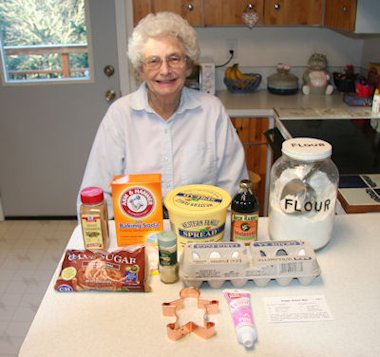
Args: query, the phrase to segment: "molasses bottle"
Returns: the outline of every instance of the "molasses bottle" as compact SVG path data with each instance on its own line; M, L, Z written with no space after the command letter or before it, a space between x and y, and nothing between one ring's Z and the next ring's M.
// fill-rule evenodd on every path
M241 242L248 245L252 242L257 240L257 235L259 211L259 202L252 190L252 182L249 180L241 180L239 191L234 197L231 204L231 241Z

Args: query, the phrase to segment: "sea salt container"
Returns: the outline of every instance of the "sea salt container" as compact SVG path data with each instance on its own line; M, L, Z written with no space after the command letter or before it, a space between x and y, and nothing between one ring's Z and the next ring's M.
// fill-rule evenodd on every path
M270 184L268 229L271 240L301 240L309 242L314 250L324 247L330 240L334 222L339 174L335 165L331 159L332 147L328 142L313 138L294 138L285 141L282 146L282 155L273 165L271 171ZM298 179L309 187L303 193L297 194L292 190L286 189L292 180Z

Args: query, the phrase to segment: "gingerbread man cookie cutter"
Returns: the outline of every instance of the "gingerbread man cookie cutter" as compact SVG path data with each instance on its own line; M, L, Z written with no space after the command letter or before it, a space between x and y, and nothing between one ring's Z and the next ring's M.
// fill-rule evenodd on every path
M218 300L205 300L200 298L200 289L191 287L181 289L180 294L180 298L171 302L166 302L162 304L163 316L175 316L176 318L175 322L167 324L167 329L168 337L173 340L177 340L192 332L205 339L212 337L215 333L215 323L208 320L208 314L215 314L218 312L219 302ZM180 327L179 320L178 311L184 308L184 301L188 298L196 298L198 308L205 311L203 318L204 323L202 327L191 320Z

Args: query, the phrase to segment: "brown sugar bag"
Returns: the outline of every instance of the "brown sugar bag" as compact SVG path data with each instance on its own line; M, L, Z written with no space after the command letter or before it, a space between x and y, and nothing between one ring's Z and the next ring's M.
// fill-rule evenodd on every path
M149 271L145 254L145 246L141 245L133 245L112 252L102 251L76 250L72 249L66 251L59 276L54 287L57 291L64 292L92 290L135 292L147 292L151 290L148 284Z

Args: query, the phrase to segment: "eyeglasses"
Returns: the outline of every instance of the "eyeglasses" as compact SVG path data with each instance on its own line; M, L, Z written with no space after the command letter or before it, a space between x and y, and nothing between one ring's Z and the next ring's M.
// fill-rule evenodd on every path
M175 55L176 54L168 56L164 59L158 56L153 56L146 59L141 62L146 66L147 69L152 70L156 70L160 68L161 68L163 61L165 60L168 66L172 68L179 68L183 67L184 64L187 59L187 56Z

